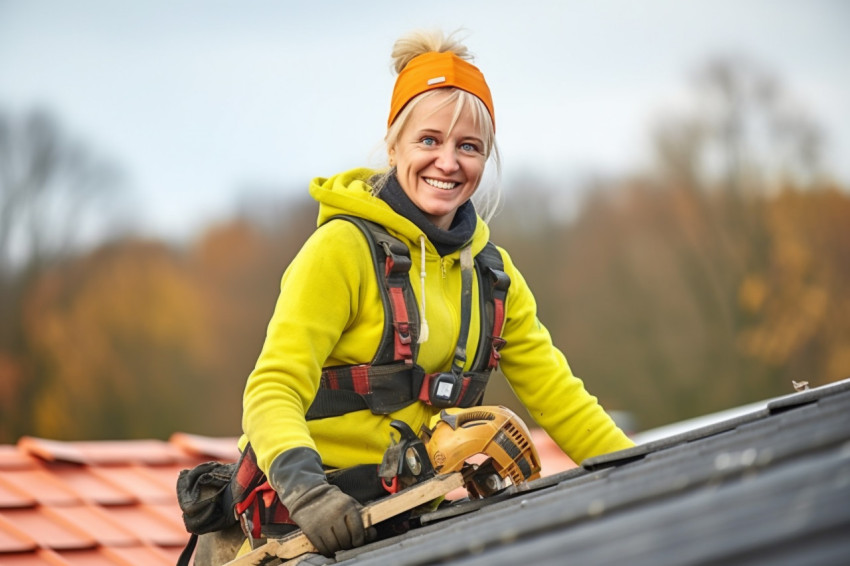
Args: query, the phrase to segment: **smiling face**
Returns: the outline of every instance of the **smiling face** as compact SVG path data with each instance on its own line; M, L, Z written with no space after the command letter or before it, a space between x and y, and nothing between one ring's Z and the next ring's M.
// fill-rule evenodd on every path
M480 127L475 123L473 112L468 105L463 105L459 116L454 121L456 105L446 100L451 96L451 91L435 91L432 95L424 99L415 107L394 145L389 148L390 162L395 164L400 185L410 199L436 226L445 230L449 228L457 209L471 197L477 189L483 173L486 160L485 145Z

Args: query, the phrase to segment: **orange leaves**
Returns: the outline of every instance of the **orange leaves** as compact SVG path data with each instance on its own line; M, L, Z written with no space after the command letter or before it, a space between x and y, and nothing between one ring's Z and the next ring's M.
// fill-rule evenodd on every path
M638 178L607 187L609 192L595 193L573 223L507 237L497 227L494 237L511 252L536 295L541 318L565 352L575 372L586 379L590 390L606 405L627 408L639 416L641 426L660 424L791 392L791 379L804 380L816 386L850 375L850 194L832 189L789 189L766 196L749 191L744 196L726 191L695 190L666 179L657 182ZM519 225L536 226L539 209L525 213L522 204L509 203L510 218Z
M850 292L850 197L832 188L810 191L801 191L788 188L766 204L768 252L761 267L748 275L741 285L739 296L746 311L753 316L753 321L740 333L739 343L745 353L773 366L782 366L795 359L815 375L821 374L828 379L839 379L850 373Z
M747 275L742 282L739 288L738 297L738 302L741 308L746 313L757 315L763 308L768 292L767 284L763 277L754 275Z
M34 407L43 433L58 438L75 429L67 416L84 414L93 429L88 434L98 437L139 433L134 424L151 403L185 395L181 384L198 380L191 374L192 360L201 359L211 351L209 320L192 275L173 253L162 244L128 241L106 247L81 260L47 271L28 296L24 309L25 327L45 380L45 386Z

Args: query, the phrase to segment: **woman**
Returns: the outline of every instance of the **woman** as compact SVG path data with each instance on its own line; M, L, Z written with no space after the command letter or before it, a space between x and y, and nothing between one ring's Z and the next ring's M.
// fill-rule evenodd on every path
M385 416L364 408L325 418L308 419L306 415L318 393L323 368L370 363L383 335L385 312L369 245L361 230L354 223L330 219L345 214L378 223L408 246L413 266L409 273L420 311L416 362L426 373L450 371L454 364L470 364L475 352L459 362L455 352L461 324L462 257L479 253L489 241L489 229L469 199L477 192L489 158L498 163L494 136L495 116L490 91L480 71L468 61L467 50L451 37L416 32L397 41L393 55L398 76L393 93L386 137L389 170L357 169L311 183L310 193L320 203L318 228L283 274L280 294L259 359L245 386L242 449L250 442L258 463L294 521L324 555L365 543L366 537L357 501L326 481L325 469L379 463L390 442L391 420L403 420L415 431L430 424L440 408L419 399ZM510 279L505 305L500 368L536 422L575 460L633 446L574 375L537 318L534 297L506 252L500 249L504 270ZM467 344L479 344L478 302L474 299Z

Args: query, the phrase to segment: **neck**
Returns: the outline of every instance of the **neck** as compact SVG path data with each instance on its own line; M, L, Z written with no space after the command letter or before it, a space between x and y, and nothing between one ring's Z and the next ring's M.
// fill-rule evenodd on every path
M476 227L477 218L472 201L467 201L458 208L452 218L438 224L434 221L433 216L426 214L411 201L400 185L395 175L392 175L385 186L378 195L397 213L403 216L412 222L424 232L426 236L434 245L441 256L447 255L459 249L471 239Z

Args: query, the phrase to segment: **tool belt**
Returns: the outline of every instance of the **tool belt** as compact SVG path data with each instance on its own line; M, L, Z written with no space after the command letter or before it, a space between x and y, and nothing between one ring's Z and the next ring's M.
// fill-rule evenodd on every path
M239 522L246 536L256 539L283 536L297 527L290 517L289 513L257 464L255 453L249 444L245 449L236 468L232 484L233 502L232 514ZM348 468L329 470L325 474L329 484L335 485L363 505L395 492L392 487L398 484L396 479L387 482L379 475L381 466L376 464L365 464Z
M240 523L244 534L253 539L282 536L297 527L257 463L256 455L250 443L245 448L236 464L209 462L181 472L177 484L178 498L186 528L194 536L190 543L192 549L197 535L223 530ZM388 448L380 464L365 464L342 469L330 469L326 471L326 480L364 505L434 476L435 472L423 442L406 423L396 420L390 424L399 434L399 439ZM192 553L187 544L188 554Z
M299 528L291 519L287 510L257 465L255 453L249 444L243 452L238 463L205 462L192 469L182 470L178 477L177 488L178 502L183 512L183 520L190 537L177 562L178 566L189 566L199 535L225 530L239 523L246 536L254 540L271 537L281 537ZM363 505L394 492L398 485L398 477L388 481L379 477L379 465L361 465L349 468L329 471L327 477L329 483L337 486Z

